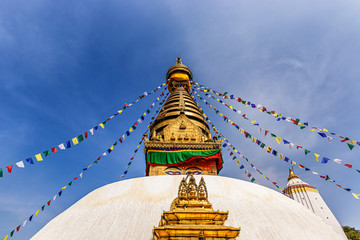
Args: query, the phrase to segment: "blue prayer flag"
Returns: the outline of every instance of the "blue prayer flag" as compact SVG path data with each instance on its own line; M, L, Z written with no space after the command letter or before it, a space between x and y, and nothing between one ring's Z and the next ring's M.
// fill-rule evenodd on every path
M284 161L288 162L289 161L288 157L285 157Z
M284 144L290 144L290 142L286 141L288 140L283 139Z
M70 140L66 142L67 146L67 148L71 148L71 144Z
M241 164L240 169L243 169L245 167L242 165Z
M59 198L60 197L62 193L62 189L59 193L58 191Z
M319 135L325 138L326 137L328 136L326 134L322 132L318 132Z
M331 159L324 157L323 158L321 162L322 163L326 164L324 163L326 163Z
M29 218L29 221L32 221L33 216L32 214Z
M126 131L126 135L129 136L130 136L130 132L128 131Z
M31 157L24 160L28 162L31 164L34 164L34 162Z

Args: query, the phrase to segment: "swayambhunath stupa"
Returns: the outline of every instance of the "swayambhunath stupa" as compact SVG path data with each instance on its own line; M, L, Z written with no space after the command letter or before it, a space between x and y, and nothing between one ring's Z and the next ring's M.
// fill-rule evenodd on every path
M121 181L106 185L91 192L51 221L31 239L37 240L54 239L150 239L158 240L165 239L327 239L347 239L340 225L320 195L316 188L304 182L290 169L288 184L282 194L253 183L226 177L218 176L224 164L222 154L224 148L232 147L235 155L239 153L218 131L195 100L196 92L194 88L199 85L193 81L193 76L189 68L183 64L179 56L176 64L170 67L166 75L166 87L160 96L164 96L156 117L149 126L149 134L145 133L143 137L146 166L146 177ZM212 128L217 135L211 135L209 124ZM166 88L171 96L165 95ZM114 149L112 145L107 153Z
M241 1L51 1L4 0L0 7L0 240L118 240L357 240L360 235L359 135L360 47L359 1L322 0L293 2L276 0L267 2Z

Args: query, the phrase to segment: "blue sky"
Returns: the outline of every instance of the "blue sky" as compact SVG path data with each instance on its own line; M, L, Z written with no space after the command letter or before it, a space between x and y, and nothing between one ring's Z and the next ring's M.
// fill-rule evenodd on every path
M283 1L114 1L58 1L54 2L13 0L0 2L0 168L15 163L70 139L102 122L126 103L135 101L142 92L152 90L165 81L165 73L179 55L191 69L195 80L221 92L228 91L238 96L282 113L286 116L295 117L359 141L359 126L360 54L360 4L355 1L303 1L298 3ZM152 95L107 123L106 128L74 148L49 156L45 161L20 169L15 166L12 174L5 174L0 185L0 237L5 236L49 200L66 184L101 154L128 129L151 104L156 96ZM120 147L97 165L87 171L82 180L77 182L29 224L14 235L14 239L28 239L52 219L94 189L119 180L146 127L143 123ZM359 169L359 147L349 151L346 145L334 139L331 144L310 131L300 130L293 125L276 121L271 117L233 102L234 106L274 133L323 156L341 159ZM352 188L353 192L360 193L359 174L335 163L319 164L302 152L277 144L272 138L256 135L256 129L237 115L209 99L211 103L237 123L263 141L277 148L295 161L321 173L326 173L342 185ZM260 150L203 105L205 110L222 133L267 176L282 186L286 184L289 165ZM296 173L305 181L317 188L341 224L360 228L359 222L360 202L348 193L321 179L296 168ZM144 157L142 147L131 166L127 178L144 176ZM221 175L247 180L243 174L224 152L225 165ZM275 189L260 176L253 173L262 185Z

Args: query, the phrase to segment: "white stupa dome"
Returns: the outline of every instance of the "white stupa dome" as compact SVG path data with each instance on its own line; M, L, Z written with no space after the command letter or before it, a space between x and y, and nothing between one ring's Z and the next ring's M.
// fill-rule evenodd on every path
M154 226L158 226L163 210L169 210L172 202L178 193L178 187L183 176L169 176L165 175L139 178L112 183L97 189L87 195L51 221L32 238L33 240L64 239L133 239L138 240L143 239L148 240L152 239L152 231ZM329 240L336 239L345 239L335 232L332 227L323 222L319 217L297 202L277 192L262 186L236 179L218 176L204 176L209 195L209 200L213 205L214 210L229 211L229 216L224 225L241 228L239 239L259 240L264 239L325 239ZM198 183L200 176L195 176Z

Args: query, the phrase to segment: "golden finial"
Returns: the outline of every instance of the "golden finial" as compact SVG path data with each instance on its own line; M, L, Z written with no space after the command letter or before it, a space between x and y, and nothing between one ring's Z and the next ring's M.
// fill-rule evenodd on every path
M289 174L288 181L294 178L298 178L297 174L296 176L295 174L291 168L289 168Z
M182 64L182 58L180 58L180 55L177 59L176 65L177 64Z

